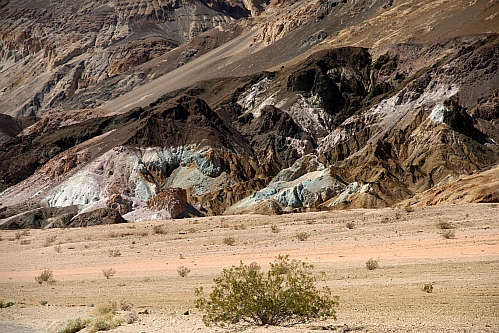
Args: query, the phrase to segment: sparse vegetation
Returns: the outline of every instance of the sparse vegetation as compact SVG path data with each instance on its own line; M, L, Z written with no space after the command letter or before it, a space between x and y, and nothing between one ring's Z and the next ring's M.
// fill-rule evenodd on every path
M279 227L275 224L273 224L272 223L271 228L272 233L279 233L280 231Z
M57 332L60 333L74 333L79 332L79 331L84 329L88 322L88 319L84 318L78 318L74 319L71 319L66 322L63 326L59 328Z
M56 283L56 282L53 276L53 271L48 269L43 271L42 271L40 275L36 277L35 278L36 282L40 284L43 284L44 282L51 285Z
M177 269L177 272L180 277L185 277L189 274L191 270L187 267L183 266L179 266Z
M432 293L433 289L433 284L431 283L426 283L425 285L424 283L423 290L424 291L428 293Z
M224 269L220 277L214 279L215 285L209 297L205 298L202 287L196 289L197 300L196 307L204 311L203 321L208 327L213 325L222 327L255 325L259 326L272 325L289 326L317 319L335 318L335 312L334 307L338 304L337 297L332 297L329 288L316 288L317 277L312 273L313 266L297 260L291 260L286 256L277 256L269 271L265 273L251 268L241 262L239 266L234 266L229 269ZM282 267L286 267L287 274L282 274Z
M22 245L27 245L31 244L31 240L25 239L26 240L21 240L20 243Z
M54 247L54 251L57 253L61 253L62 249L60 245L58 245Z
M157 225L153 227L153 234L164 235L162 234L167 234L167 231L164 225Z
M88 322L85 327L89 333L94 333L103 330L109 330L118 327L123 321L122 317L116 316L116 309L112 303L106 303L98 306L96 308L93 312L93 314L88 320Z
M133 303L129 302L125 300L120 300L120 302L112 302L111 304L114 309L118 309L121 311L131 311L133 307Z
M367 269L370 270L375 270L379 268L379 264L377 260L375 260L372 258L370 258L365 264Z
M53 235L55 236L51 236L46 238L44 243L44 247L47 247L52 245L56 240L57 236Z
M446 229L448 230L443 230L441 233L442 237L446 239L454 239L455 237L455 231L450 229Z
M349 229L355 229L356 226L354 222L352 221L346 223L346 227Z
M114 249L114 250L112 249L110 250L109 251L109 256L112 257L120 257L121 255L121 254L120 250Z
M111 268L107 269L103 269L103 275L108 279L116 274L116 273L115 269Z
M306 232L300 232L296 234L296 238L300 241L304 241L308 239L311 236Z
M255 262L253 262L249 264L248 267L249 270L252 270L257 272L261 270L261 266L257 263Z
M437 227L440 229L445 230L454 229L454 227L452 223L447 221L441 220L439 220L438 224L437 222Z
M242 224L238 224L234 226L233 229L236 230L245 230L247 229L246 225Z
M98 331L109 330L116 328L123 323L124 319L116 315L116 304L112 302L98 305L88 318L79 318L68 320L63 326L59 328L58 333L75 333L85 329L90 333L94 333ZM135 315L135 320L128 322L132 319L128 317L125 321L128 323L132 323L137 320L137 316Z
M7 300L6 302L4 299L0 299L0 308L5 308L10 307L16 304L15 303L15 302Z
M223 239L223 243L230 246L233 246L235 243L236 242L234 237L226 237Z
M17 231L15 234L15 239L17 240L21 239L22 236L29 236L30 234L29 230L25 230L21 231Z

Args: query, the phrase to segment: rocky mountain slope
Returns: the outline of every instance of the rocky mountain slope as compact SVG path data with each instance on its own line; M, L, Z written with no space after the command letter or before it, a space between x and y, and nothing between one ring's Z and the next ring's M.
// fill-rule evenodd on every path
M50 25L54 8L41 10L42 2L24 3L13 1L2 7L2 50L0 143L0 226L6 228L72 225L76 214L80 226L106 216L119 223L119 215L130 221L208 214L259 213L272 214L304 210L384 207L399 204L420 204L418 194L453 186L454 180L492 168L499 163L499 34L499 5L493 1L448 3L444 1L344 1L307 1L154 3L134 1L103 2L87 1L61 10L61 26ZM88 20L72 32L78 37L71 41L64 22L69 19ZM497 202L497 195L464 196L473 202ZM414 19L425 12L430 16L424 21ZM79 45L89 37L88 46ZM427 199L426 204L441 202Z

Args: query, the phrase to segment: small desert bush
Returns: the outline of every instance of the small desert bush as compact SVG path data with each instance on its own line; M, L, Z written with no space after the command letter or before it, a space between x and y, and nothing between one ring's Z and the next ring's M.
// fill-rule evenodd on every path
M279 227L275 224L273 224L272 226L271 224L271 229L272 233L279 233L280 231Z
M308 239L310 235L308 233L304 232L300 232L296 234L296 238L300 241L304 241Z
M48 269L43 271L42 271L40 275L35 277L36 282L40 283L38 284L43 284L44 282L48 284L55 284L56 281L55 280L53 277L53 271Z
M2 299L0 299L0 308L5 308L13 306L15 303L16 302L10 301L6 301Z
M238 224L232 227L234 228L232 229L237 230L245 230L247 229L246 225L242 224Z
M451 222L440 220L439 221L437 224L437 227L440 229L445 230L454 229L454 227Z
M257 272L261 270L261 267L258 263L254 262L253 262L248 265L248 269L251 271L255 271Z
M88 318L88 322L85 327L89 333L94 333L98 331L109 330L113 329L119 326L123 323L123 318L117 316L113 313L104 314Z
M432 283L428 283L423 286L423 291L427 292L428 293L432 293L433 289L433 285Z
M108 279L113 276L116 272L115 269L111 268L107 269L103 269L103 275Z
M167 232L164 225L157 225L153 227L153 234L155 234L162 235L167 233Z
M223 239L223 243L227 245L231 245L230 246L234 245L236 241L235 241L234 237L226 237Z
M116 315L116 302L107 302L109 303L104 303L97 306L88 318L79 318L68 320L58 331L58 333L76 333L86 328L86 332L93 333L100 331L113 329L119 326L123 323L124 319Z
M60 245L58 245L54 247L54 251L57 253L61 253L62 249Z
M251 268L241 262L239 266L223 270L221 276L214 279L215 285L210 295L206 298L201 287L195 290L197 296L196 307L204 311L203 321L208 327L213 325L222 327L255 325L260 326L289 326L319 319L336 318L334 307L338 304L337 297L333 297L328 287L320 288L316 287L317 276L312 273L313 266L297 260L290 260L288 256L278 256L267 272L262 272ZM287 267L287 274L282 274L282 266Z
M20 243L22 245L27 245L31 244L31 240L25 239L26 240L21 240Z
M120 257L121 255L121 254L120 250L114 249L115 250L111 250L113 249L109 250L109 256L112 257Z
M443 231L442 230L441 234L443 238L448 239L454 239L455 237L455 231L453 230L448 229Z
M44 247L47 247L53 244L56 240L57 236L53 235L55 236L51 236L46 238L44 243Z
M59 328L57 332L60 333L75 333L80 331L84 329L88 322L88 319L84 318L77 318L75 319L71 319L66 322L63 326Z
M375 270L379 268L379 264L377 260L375 260L372 258L370 258L365 264L367 269L370 270Z
M179 266L177 269L177 272L180 277L185 277L189 274L191 270L187 267L183 266Z
M30 235L30 234L29 230L24 230L22 231L17 231L15 234L15 239L17 240L21 239L22 236L26 236Z
M121 311L131 311L133 307L133 303L129 302L125 300L120 300L118 304L118 302L112 302L111 304L113 308L118 309Z
M351 221L346 223L346 227L349 229L355 229L355 223Z

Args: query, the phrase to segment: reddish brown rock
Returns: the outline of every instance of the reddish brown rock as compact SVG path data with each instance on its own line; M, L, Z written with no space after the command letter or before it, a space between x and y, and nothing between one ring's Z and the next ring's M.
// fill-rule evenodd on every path
M188 205L187 200L187 194L186 190L179 188L171 188L162 191L152 198L147 201L147 207L153 210L163 210L173 218L176 218L180 216L182 212L186 209Z

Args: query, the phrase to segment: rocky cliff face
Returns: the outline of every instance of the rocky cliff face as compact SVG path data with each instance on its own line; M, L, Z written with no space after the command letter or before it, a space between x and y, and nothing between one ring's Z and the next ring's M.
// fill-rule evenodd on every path
M10 1L0 9L0 70L5 74L0 77L1 95L0 112L16 116L33 116L64 105L66 100L130 70L135 67L158 57L212 28L252 14L243 3L229 1L185 2L164 0L151 2L138 0L107 2L86 0L78 2L45 1L39 2ZM120 93L130 90L145 81L146 73L131 73L119 79ZM99 100L80 101L87 106L100 105Z
M398 11L412 9L422 11L440 6L423 1L411 7L410 3L362 1L291 1L249 2L226 1L195 3L124 1L109 3L86 2L61 9L61 21L51 34L47 27L54 12L16 2L2 8L1 55L2 106L15 105L8 114L40 115L36 117L14 117L0 113L0 225L4 228L58 226L91 224L102 216L122 223L120 216L133 221L217 214L254 213L274 214L317 209L370 208L421 203L416 197L430 204L453 197L446 192L458 187L453 181L490 169L499 163L499 71L499 36L491 33L460 36L427 43L398 43L372 47L348 46L329 47L348 29L345 24L355 25L354 35L367 27L356 22L371 22L373 33L380 32L371 18L401 17ZM116 96L137 87L103 108L65 109L64 105L87 106L102 104L99 98ZM496 202L497 196L488 194L495 186L484 187L468 200ZM474 22L496 22L495 16L485 15L498 5L490 2ZM70 34L64 34L69 18L82 23ZM196 28L211 25L220 27L197 35ZM469 4L470 15L476 12L478 4ZM250 20L234 21L252 15Z

